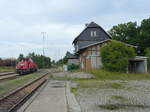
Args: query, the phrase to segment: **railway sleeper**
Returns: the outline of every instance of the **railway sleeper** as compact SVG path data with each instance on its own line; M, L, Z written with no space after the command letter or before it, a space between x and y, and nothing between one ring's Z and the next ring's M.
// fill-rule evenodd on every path
M19 91L14 92L16 93L11 94L5 98L1 100L0 101L0 112L12 112L16 111L19 107L20 106L28 99L29 99L36 90L37 89L42 85L40 84L43 84L46 80L46 78L43 78L44 76L40 78L39 79L39 80L32 81L34 82L32 83L28 86L23 87L25 88L19 89L17 90Z

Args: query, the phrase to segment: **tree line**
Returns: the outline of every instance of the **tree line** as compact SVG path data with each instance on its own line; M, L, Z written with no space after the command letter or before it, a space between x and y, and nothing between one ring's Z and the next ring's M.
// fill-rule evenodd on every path
M137 55L146 56L148 57L148 67L150 70L150 18L146 18L148 19L143 19L139 25L138 26L137 22L128 22L123 24L119 24L115 26L114 26L108 31L112 38L112 39L127 43L133 45L137 46L137 47L136 51Z
M33 52L31 53L30 53L26 56L25 56L22 54L20 54L17 60L19 61L23 59L24 58L30 58L37 64L39 68L48 68L52 66L52 62L50 57L44 56L45 55L36 54Z
M137 22L128 22L123 24L119 24L115 26L114 26L108 31L112 38L112 39L127 43L133 45L137 46L137 50L136 51L138 55L144 55L146 54L145 50L148 48L150 48L150 18L142 20L140 24L138 26Z
M62 59L59 59L59 60L55 62L55 66L61 66L65 64L67 64L68 59L67 58L67 57L70 52L68 50L65 55Z
M17 62L17 60L13 58L3 59L0 58L0 66L15 66Z
M52 61L50 57L44 56L39 54L35 54L34 52L32 53L30 53L26 56L25 56L22 54L19 55L18 58L14 59L16 58L12 58L2 59L0 57L0 66L16 66L16 64L24 58L30 58L37 64L39 68L48 68L53 66L54 64L55 66L55 61L54 60Z

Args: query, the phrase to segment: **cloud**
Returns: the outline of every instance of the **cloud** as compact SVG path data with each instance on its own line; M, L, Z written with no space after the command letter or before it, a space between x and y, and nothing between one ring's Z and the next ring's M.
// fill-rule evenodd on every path
M57 24L52 24L54 23L49 24L45 24L29 25L24 26L23 24L16 25L15 29L13 26L18 23L11 23L9 29L9 33L4 34L0 34L1 36L0 35L1 43L0 41L1 49L5 49L3 50L1 50L0 55L2 57L9 57L10 55L8 51L9 51L13 52L11 56L14 57L18 56L20 52L26 55L30 52L35 52L41 54L42 54L43 44L42 35L41 33L42 31L47 32L45 43L45 45L46 55L51 57L56 60L56 56L53 55L57 55L57 60L60 58L62 58L67 50L72 51L73 49L72 42L75 37L82 31L83 25L75 25ZM11 35L13 37L10 37L10 33ZM23 31L22 29L23 27Z
M0 0L0 46L1 50L0 53L0 57L17 57L19 53L27 54L34 51L35 52L41 54L43 45L41 32L47 32L45 44L46 55L51 57L54 59L58 59L65 55L66 50L72 51L73 49L72 42L75 37L84 29L84 24L89 22L94 21L103 27L108 30L114 25L130 21L140 21L145 18L148 18L150 13L149 7L150 1L138 0L130 1L132 0L81 0L23 0Z

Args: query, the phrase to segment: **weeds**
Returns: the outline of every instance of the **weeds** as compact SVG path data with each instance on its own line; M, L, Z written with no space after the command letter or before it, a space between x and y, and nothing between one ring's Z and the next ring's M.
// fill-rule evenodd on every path
M99 105L100 108L110 110L115 110L129 108L150 108L150 106L140 105L132 105L118 104L107 104L105 105Z
M120 100L124 102L124 101L128 101L128 99L122 96L120 96L114 95L116 96L111 96L111 98L116 100Z
M11 91L19 87L20 87L30 81L40 76L41 76L41 74L35 73L31 74L22 76L20 76L16 79L5 81L0 83L0 95L2 95L9 92L10 91Z
M77 90L79 89L77 88L71 88L71 92L76 96L78 95Z
M111 89L124 89L125 87L123 83L115 82L104 81L92 80L77 80L79 81L75 81L79 84L78 87L81 88L93 88L106 89L110 88Z
M0 68L0 72L15 72L15 67L13 67L1 66Z
M150 80L150 73L127 73L113 72L109 72L102 69L94 69L96 70L86 71L93 74L94 76L95 74L96 79L99 80Z

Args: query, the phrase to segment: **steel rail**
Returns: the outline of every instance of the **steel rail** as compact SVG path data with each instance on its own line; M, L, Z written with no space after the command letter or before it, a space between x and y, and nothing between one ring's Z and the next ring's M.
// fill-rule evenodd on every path
M8 75L17 74L14 72L0 72L0 76L4 76Z
M15 79L17 78L18 74L14 73L15 74L9 74L8 76L8 73L5 77L5 75L1 76L0 74L0 81L8 80Z
M42 76L36 79L31 82L30 82L22 87L15 90L11 92L5 96L2 96L4 97L0 99L0 112L15 112L26 100L30 98L30 95L31 97L33 93L45 82L46 82L47 79L48 81L48 76L47 74L49 73L47 73Z

